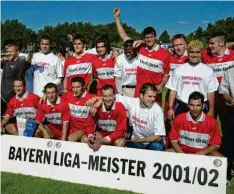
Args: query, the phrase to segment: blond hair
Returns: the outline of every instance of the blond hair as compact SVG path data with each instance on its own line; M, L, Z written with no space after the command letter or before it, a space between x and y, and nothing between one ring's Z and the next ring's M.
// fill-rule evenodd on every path
M194 40L190 42L187 47L188 52L193 48L195 47L200 49L203 50L204 48L203 43L201 41L197 40Z

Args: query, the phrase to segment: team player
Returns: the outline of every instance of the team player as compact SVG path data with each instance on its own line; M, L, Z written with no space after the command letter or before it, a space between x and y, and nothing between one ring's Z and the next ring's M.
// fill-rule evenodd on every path
M44 135L45 133L47 138L54 138L64 140L68 139L67 138L69 126L70 116L70 112L69 107L67 102L60 97L58 96L58 92L57 85L53 83L49 83L45 85L44 90L46 97L46 101L41 103L37 111L36 120L39 124L38 128Z
M169 73L170 65L169 67L170 57L170 53L159 46L156 42L156 33L155 29L151 27L148 27L143 30L144 42L139 42L142 44L136 43L139 47L138 54L139 60L139 64L137 67L137 73L136 77L137 81L137 85L135 91L135 97L139 97L140 91L141 86L145 83L151 83L156 85L157 91L157 95L156 100L158 104L162 105L162 90L167 81L169 77ZM120 9L116 8L114 11L114 16L116 24L119 34L123 41L130 39L125 32L120 21L119 17L120 13Z
M71 81L72 79L73 78L78 76L84 79L85 83L84 87L87 88L89 84L92 72L92 65L93 61L97 58L97 55L91 54L88 53L84 51L85 45L85 41L83 36L79 35L78 35L73 38L73 43L74 51L73 56L68 57L65 61L64 68L64 92L71 91L72 91Z
M33 93L37 94L38 96L42 97L44 93L43 92L44 86L48 83L53 83L57 85L59 85L61 82L63 78L63 67L60 59L50 51L51 40L50 37L46 36L42 36L40 39L40 52L34 54L31 63L32 67L33 65L34 72L33 89Z
M104 85L109 84L116 88L115 80L114 76L115 56L111 49L108 38L105 36L104 36L96 40L96 49L99 56L96 60L93 61L93 76L97 81L97 95L100 96L101 94L101 89Z
M204 114L203 110L204 102L204 96L199 92L194 92L189 95L188 103L189 111L181 114L176 117L172 125L172 128L169 137L173 148L171 148L166 151L181 153L188 153L202 155L209 155L213 156L222 157L222 155L217 151L221 143L221 137L219 132L218 125L217 121L212 117L208 115Z
M103 104L102 105L98 110L97 115L98 116L97 123L97 127L96 131L95 140L93 140L94 144L90 147L95 150L99 149L101 145L105 144L106 145L113 145L123 147L125 144L124 135L125 137L127 120L126 114L126 110L122 103L118 102L115 101L115 89L112 85L108 85L108 84L103 86L101 90Z
M218 82L212 70L209 66L205 65L200 62L203 48L203 43L197 40L189 42L188 49L188 62L184 64L177 67L172 74L166 85L167 88L170 89L169 102L169 109L167 115L169 119L174 119L174 116L184 112L188 112L187 102L188 104L188 96L194 91L198 91L202 93L205 97L206 105L206 111L210 116L214 116L214 93L218 87ZM176 99L176 103L174 103Z
M219 92L219 93L223 95L224 100L226 101L227 115L226 124L227 122L227 151L228 165L228 169L227 174L228 174L227 178L230 182L231 178L231 174L234 175L234 164L233 166L234 158L234 65L229 68L229 69L225 71L220 85Z
M136 50L133 47L133 40L129 39L130 40L125 41L123 47L124 45L124 53L118 56L115 66L114 73L116 74L114 74L116 82L117 89L119 94L123 94L125 96L134 97L135 89L137 83L136 82L136 70L138 63L138 58Z
M5 132L6 131L10 134L14 135L18 135L18 131L16 122L16 118L32 119L34 120L36 116L36 112L38 108L39 101L39 97L36 95L32 93L26 91L26 84L25 80L20 78L16 78L13 83L14 85L14 91L16 95L12 98L11 98L9 102L3 119L1 122L1 132Z
M210 37L209 42L209 48L203 52L202 57L202 62L205 64L209 65L213 70L220 84L223 75L226 70L233 65L234 65L234 50L229 50L226 46L226 39L225 34L221 33L217 33ZM225 155L227 144L227 139L226 141L227 133L227 128L225 124L226 122L227 114L227 110L225 104L225 102L222 96L222 95L217 92L215 94L215 117L219 116L222 128L224 153Z
M130 123L133 128L133 135L126 138L127 139L127 147L143 149L157 150L162 151L164 148L164 138L165 134L164 117L162 108L155 102L156 94L156 90L157 90L155 85L150 83L145 83L142 87L140 91L140 98L133 98L125 96L118 94L116 96L116 101L122 103L125 107L128 112L129 116ZM97 97L95 97L86 103L88 104L93 104L94 101L96 101Z
M92 116L92 112L93 108L89 106L85 106L85 102L89 99L93 97L94 95L87 92L85 88L85 82L83 78L79 77L75 77L71 79L71 83L72 91L68 92L62 96L63 99L69 103L69 107L71 116L70 123L70 129L68 139L68 141L80 141L85 142L85 137L87 136L89 140L90 138L94 137L94 132L95 122Z

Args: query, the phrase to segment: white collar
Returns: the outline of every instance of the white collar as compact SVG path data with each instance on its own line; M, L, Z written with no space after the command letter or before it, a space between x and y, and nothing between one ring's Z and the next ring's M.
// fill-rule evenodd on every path
M202 111L202 114L197 122L194 121L191 116L190 112L189 110L186 114L186 116L187 120L193 122L193 123L202 122L205 120L205 115Z
M216 55L213 56L216 56L220 58L224 56L225 55L230 55L230 51L227 47L223 55L214 54Z
M86 96L87 95L87 91L85 90L83 94L82 94L80 98L82 98ZM78 97L76 96L75 96L74 92L73 95L74 97Z
M160 47L157 43L156 46L152 49L151 50L147 47L145 47L148 51L152 52L153 51L158 51Z
M108 112L106 109L105 104L104 106L104 102L102 106L102 111L104 112ZM113 112L115 109L116 103L115 101L111 109Z
M56 101L56 105L59 104L60 104L61 100L62 99L58 96ZM47 105L49 106L53 106L55 105L51 104L49 100L47 98Z
M27 98L28 96L28 92L26 90L22 97L20 97L16 95L16 99L18 100L22 100Z

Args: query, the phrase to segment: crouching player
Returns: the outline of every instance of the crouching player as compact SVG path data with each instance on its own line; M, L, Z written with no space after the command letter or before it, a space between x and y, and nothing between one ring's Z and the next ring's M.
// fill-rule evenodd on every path
M212 117L203 113L204 103L204 96L199 92L194 92L190 94L188 102L189 111L187 113L183 113L177 116L174 121L172 127L169 137L173 148L171 148L166 151L181 153L188 153L202 155L209 155L218 157L222 157L221 153L218 152L219 147L221 144L221 138L218 127L217 121Z
M36 95L32 93L26 91L26 83L24 79L18 78L14 80L14 91L16 95L9 101L3 120L1 122L1 132L4 133L7 131L10 134L14 135L18 135L18 130L16 122L16 118L30 119L34 120L36 116L36 112L38 108L39 101L39 97Z
M53 138L57 139L66 140L67 139L68 131L70 116L70 112L69 108L68 103L58 96L58 92L57 85L53 83L49 83L45 85L44 90L46 97L46 101L41 104L38 109L36 117L36 121L39 123L38 128L43 134L45 138Z
M126 114L126 110L122 103L118 102L115 101L115 88L111 85L107 85L102 86L101 93L103 103L101 107L98 109L98 116L97 125L96 136L92 138L94 143L90 145L91 148L95 150L99 149L101 145L105 144L106 145L113 145L121 147L125 146L125 142L124 138L126 131L127 118Z

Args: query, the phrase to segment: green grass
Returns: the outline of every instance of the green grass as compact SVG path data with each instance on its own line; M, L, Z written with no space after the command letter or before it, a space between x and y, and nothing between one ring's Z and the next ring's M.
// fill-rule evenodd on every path
M86 185L53 180L51 179L41 178L19 174L15 174L11 173L1 172L1 193L4 194L56 194L63 194L67 193L72 194L134 194L133 192L116 190L116 189L103 188L92 186ZM233 194L234 192L234 178L232 181L232 185L227 188L227 194Z
M133 194L133 192L116 190L116 189L103 188L92 186L80 184L71 183L67 182L53 180L51 179L41 178L19 174L15 174L11 173L1 172L1 193L4 194L59 194Z

